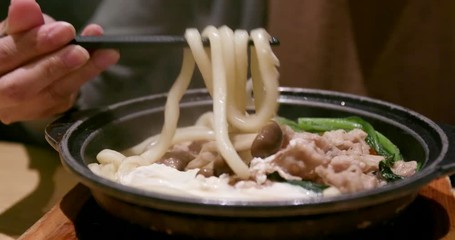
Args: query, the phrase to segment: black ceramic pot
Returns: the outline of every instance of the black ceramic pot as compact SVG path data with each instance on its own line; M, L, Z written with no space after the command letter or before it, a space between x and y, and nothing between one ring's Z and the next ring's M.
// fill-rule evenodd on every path
M180 197L145 191L121 185L100 177L91 172L86 165L96 161L95 157L98 152L105 148L120 150L133 146L161 129L163 118L163 109L166 99L166 95L157 95L136 99L111 106L106 108L68 114L49 125L46 130L46 139L59 153L63 164L67 170L76 175L83 184L89 187L97 203L111 214L156 230L174 234L221 239L282 239L329 236L371 226L395 217L415 199L420 188L436 178L455 172L455 127L437 124L417 113L399 106L369 98L327 91L292 88L281 88L279 115L292 119L303 116L312 117L336 117L359 116L370 122L375 128L394 142L400 149L405 159L416 160L422 163L422 169L413 176L373 190L310 201L306 200L266 202L248 202L225 200L211 200ZM181 126L192 124L200 114L211 109L211 100L205 90L197 89L188 92L181 101Z

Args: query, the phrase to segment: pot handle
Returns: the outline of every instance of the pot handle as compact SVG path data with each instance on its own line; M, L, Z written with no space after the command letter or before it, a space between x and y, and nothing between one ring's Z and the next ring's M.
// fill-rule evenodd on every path
M446 155L444 159L440 164L440 173L443 175L451 175L455 173L455 126L450 126L452 125L438 123L438 124L445 133L448 139L448 149Z
M67 112L58 118L47 125L45 129L45 139L54 149L58 151L58 146L66 132L72 125L78 121L86 118L99 110L95 109L90 109L88 110L71 110Z

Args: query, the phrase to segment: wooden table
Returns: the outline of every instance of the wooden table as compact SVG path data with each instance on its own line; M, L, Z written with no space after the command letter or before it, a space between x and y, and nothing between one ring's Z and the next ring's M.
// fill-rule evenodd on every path
M57 203L58 203L65 194L77 184L76 179L62 168L58 155L54 150L50 148L31 146L18 143L6 142L0 141L0 240L11 239L16 239L28 229Z

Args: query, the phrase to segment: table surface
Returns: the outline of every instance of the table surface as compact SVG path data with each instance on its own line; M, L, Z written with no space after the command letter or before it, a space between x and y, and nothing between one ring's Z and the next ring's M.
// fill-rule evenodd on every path
M16 239L21 235L47 212L71 189L77 184L76 179L62 168L57 152L50 148L32 146L16 143L0 141L0 240L5 240Z
M8 239L31 239L35 240L46 239L75 239L96 229L96 234L121 234L130 236L162 238L155 233L149 231L113 218L98 207L87 188L77 183L76 179L64 170L61 165L56 152L49 148L42 148L7 142L0 142L0 240ZM412 231L418 234L418 229L425 225L425 233L431 228L439 239L455 239L455 200L449 180L445 177L434 181L422 189L416 201L410 205L409 210L391 226L386 226L380 229L380 233L389 232L396 232L397 227ZM111 231L115 226L119 227L117 231ZM103 228L110 231L103 232Z

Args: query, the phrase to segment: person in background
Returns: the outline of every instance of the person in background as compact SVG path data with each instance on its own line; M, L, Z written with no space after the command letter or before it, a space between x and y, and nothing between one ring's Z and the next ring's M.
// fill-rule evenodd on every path
M280 60L281 85L325 89L364 95L398 104L420 113L435 121L455 125L455 67L455 15L451 14L455 9L455 2L449 0L433 1L429 0L417 1L398 0L393 2L346 0L290 0L284 1L274 0L218 1L202 0L196 1L107 0L103 1L89 1L97 7L81 4L79 8L95 9L88 22L99 25L88 25L80 34L107 34L183 34L185 28L227 24L232 28L252 29L258 27L266 27L270 33L280 39L281 45L274 49ZM24 120L52 117L70 107L76 107L80 109L102 106L127 99L168 90L178 72L181 61L181 49L122 49L117 65L118 52L110 50L100 50L92 52L67 44L75 34L72 29L66 40L46 50L50 55L37 54L44 60L64 49L76 49L84 60L81 66L71 69L59 70L66 77L50 78L29 74L35 78L19 78L20 74L26 74L41 67L29 68L27 57L37 62L33 55L38 53L23 48L18 50L28 54L7 58L3 55L20 43L18 36L47 27L38 6L33 0L11 0L10 19L2 23L4 36L0 40L0 63L0 120L6 123L20 121L21 128L29 126ZM24 26L34 15L39 20L18 31L5 28L12 20L14 25L14 10L22 5L35 5L33 14L27 13L27 21L17 21L18 26ZM32 95L47 91L49 104L42 104ZM70 24L48 22L71 30ZM79 76L73 81L63 80L75 75ZM104 63L95 68L98 57ZM197 80L192 87L202 86ZM36 84L40 84L42 92L37 90ZM42 132L34 131L39 133L38 138L42 139ZM6 132L0 129L0 137ZM71 82L67 87L64 82Z
M181 63L182 48L168 48L124 49L120 50L106 49L91 51L80 46L67 44L76 36L76 30L69 19L65 22L56 21L44 14L38 3L33 0L11 0L7 18L0 25L0 119L0 138L36 143L44 143L43 126L53 117L71 108L83 109L103 106L124 100L151 94L165 92L169 89L178 73ZM115 0L93 1L96 6L93 16L88 22L97 24L89 24L81 31L82 35L118 34L125 35L183 35L186 28L193 27L201 30L208 25L227 25L234 29L239 28L248 30L266 26L267 1L257 0L240 1L208 0L187 1L183 0L168 1L164 0L137 0L131 1ZM195 81L193 87L202 86L202 82Z

